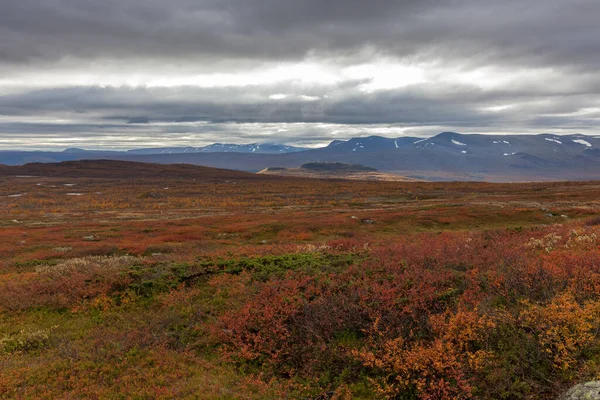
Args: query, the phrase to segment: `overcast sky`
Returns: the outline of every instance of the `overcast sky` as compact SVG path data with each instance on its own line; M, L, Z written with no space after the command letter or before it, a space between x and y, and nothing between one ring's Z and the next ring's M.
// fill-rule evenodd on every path
M314 146L338 139L375 134L389 137L428 136L447 130L469 133L600 133L600 0L78 0L1 0L0 5L0 149L124 148L181 145L203 145L214 142L246 143L269 142Z

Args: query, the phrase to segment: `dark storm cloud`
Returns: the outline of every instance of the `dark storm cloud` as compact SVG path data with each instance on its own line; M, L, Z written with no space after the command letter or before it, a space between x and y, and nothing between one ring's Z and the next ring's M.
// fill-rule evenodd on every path
M50 0L42 2L22 0L5 0L0 5L0 25L4 40L0 50L5 61L22 62L29 60L54 60L63 56L92 57L136 56L165 58L177 56L200 58L213 56L239 58L262 58L303 57L307 52L317 50L349 50L374 41L378 42L387 35L382 31L408 19L422 7L417 1L310 1L241 0L207 1L179 0L172 1L124 0L120 1Z
M237 60L249 58L267 60L300 59L310 54L326 57L349 57L368 45L375 51L399 56L471 63L517 63L525 65L557 65L581 68L596 66L600 58L600 27L596 20L600 12L600 2L593 0L504 0L453 0L444 2L431 0L250 0L103 0L46 0L42 2L29 0L5 0L0 3L0 59L5 63L51 62L64 57L87 59L109 59L118 58L135 63L145 58L175 61L196 60Z

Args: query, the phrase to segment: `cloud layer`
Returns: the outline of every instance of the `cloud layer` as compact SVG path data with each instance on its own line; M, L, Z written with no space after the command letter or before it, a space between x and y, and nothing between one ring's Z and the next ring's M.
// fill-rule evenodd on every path
M45 0L3 0L0 9L0 148L57 148L70 146L120 148L142 145L200 145L212 142L278 141L293 144L317 144L358 134L427 135L442 130L489 133L596 133L600 116L600 28L595 17L600 14L600 2L593 0L532 0L526 1L454 0L443 2L431 0L327 0L174 0L169 2L154 0Z

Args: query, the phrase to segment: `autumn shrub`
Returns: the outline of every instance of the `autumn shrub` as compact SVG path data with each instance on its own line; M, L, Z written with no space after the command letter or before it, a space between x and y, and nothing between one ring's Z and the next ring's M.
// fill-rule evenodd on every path
M91 257L68 259L58 263L42 264L36 266L33 272L14 274L0 283L0 309L10 310L25 309L32 307L71 307L81 301L126 288L131 279L124 273L132 266L138 263L138 259L126 256L119 257L95 256Z
M238 309L224 314L219 320L215 328L218 335L226 346L225 350L229 356L262 367L279 376L310 376L318 371L333 376L339 375L343 370L352 369L357 363L350 358L348 351L358 343L363 334L363 329L368 326L370 309L365 307L360 301L359 289L346 279L327 274L316 277L298 273L290 274L283 280L271 280L265 283L256 283L255 295L251 297Z
M461 290L462 278L453 271L433 273L420 267L407 265L381 267L379 263L371 265L366 261L359 267L347 267L341 271L310 274L303 272L289 272L284 278L255 283L255 294L239 309L230 311L220 318L216 331L229 350L242 359L270 368L276 373L305 375L320 371L341 371L356 364L349 351L359 344L376 317L389 329L399 335L414 330L426 330L427 316L432 310L443 311L453 304Z
M158 263L160 264L142 265L134 265L125 272L129 281L126 289L133 291L138 296L149 298L153 297L158 294L177 288L190 272L190 267L186 264L175 264L171 265Z
M526 308L521 314L523 326L533 332L542 351L552 363L554 368L565 372L570 371L576 372L581 353L593 345L600 325L599 319L600 315L600 304L596 301L589 301L582 305L577 303L573 294L566 292L557 296L547 305L532 304L526 303Z
M39 350L48 346L51 338L52 332L56 327L52 327L47 329L33 329L22 330L14 334L5 335L0 338L0 356L4 353L29 352Z
M329 384L340 377L370 376L382 395L394 398L501 398L556 390L551 381L561 382L584 368L582 361L597 343L596 326L592 322L597 309L593 300L600 293L596 271L600 266L595 232L566 226L544 230L507 230L417 235L381 245L369 245L363 257L340 269L294 267L249 283L251 288L244 303L227 311L218 319L213 331L223 344L228 358L283 377L312 377L329 372ZM358 249L357 244L344 239L342 243L328 242L327 249ZM252 272L256 267L234 263L239 268ZM236 271L223 268L224 273Z
M465 375L464 366L459 359L460 355L451 347L440 340L436 340L431 343L409 345L403 338L399 337L384 342L378 350L357 352L356 356L362 360L365 365L379 372L379 377L374 379L378 394L386 398L401 399L463 399L472 397L472 388Z
M461 310L455 313L448 311L441 314L431 315L428 322L429 328L429 335L412 331L408 334L400 335L381 326L381 320L376 320L370 330L365 346L358 350L353 350L353 355L376 373L373 379L381 395L387 398L406 399L472 398L476 374L485 367L493 354L485 348L489 330L495 326L493 320L474 311Z

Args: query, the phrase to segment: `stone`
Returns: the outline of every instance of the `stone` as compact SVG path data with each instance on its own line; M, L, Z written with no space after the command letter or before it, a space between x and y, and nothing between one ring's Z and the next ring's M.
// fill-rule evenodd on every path
M600 400L600 381L591 381L589 382L583 383L576 385L559 398L559 400Z

